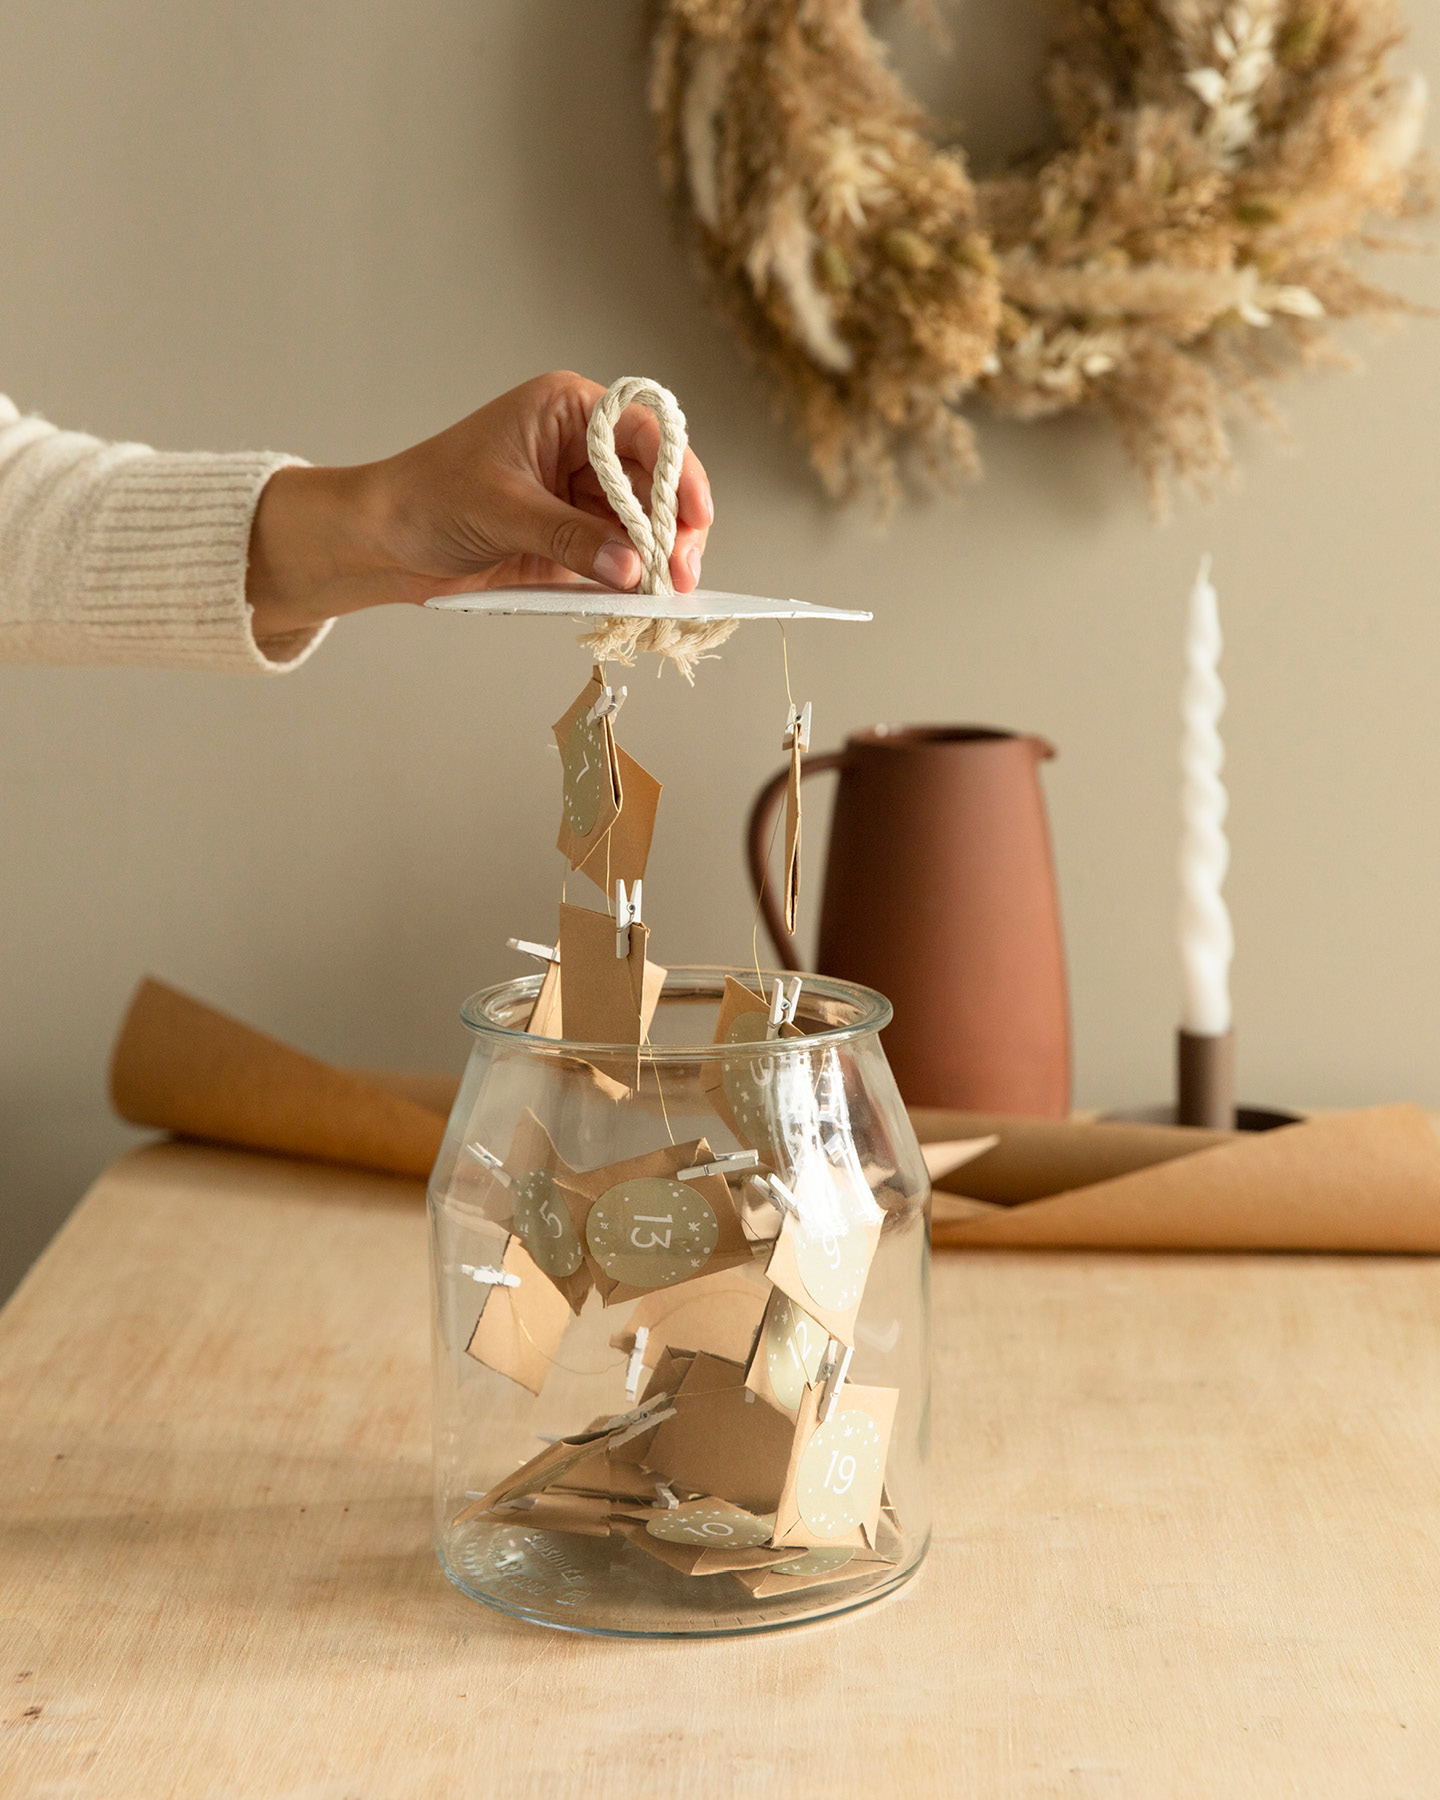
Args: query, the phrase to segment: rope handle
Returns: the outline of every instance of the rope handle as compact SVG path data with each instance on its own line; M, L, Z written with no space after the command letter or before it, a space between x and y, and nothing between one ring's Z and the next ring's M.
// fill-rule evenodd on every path
M590 419L587 435L587 453L605 494L628 533L642 561L641 593L673 594L669 564L678 528L676 494L687 441L686 421L673 393L647 377L627 376L614 382L596 404ZM631 404L643 405L655 415L660 433L660 446L652 482L651 513L646 517L614 446L614 426L620 415Z

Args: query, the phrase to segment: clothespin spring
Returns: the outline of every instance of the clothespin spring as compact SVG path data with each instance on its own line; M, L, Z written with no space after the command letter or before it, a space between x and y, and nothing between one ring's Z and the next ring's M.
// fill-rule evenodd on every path
M834 1410L840 1389L846 1378L853 1354L853 1347L845 1346L843 1350L838 1340L831 1337L819 1372L824 1378L824 1386L818 1411L820 1424L827 1423Z
M586 725L591 725L606 717L615 717L628 695L628 688L624 686L614 689L606 685L586 715Z
M630 926L642 923L642 880L637 878L628 897L623 879L616 879L615 888L616 957L624 960L630 953Z
M798 1002L802 986L802 978L797 975L787 982L778 976L771 996L766 1035L769 1041L779 1037L784 1026L793 1023L798 1009Z
M782 749L791 750L797 747L803 753L808 752L810 744L812 703L807 701L802 709L792 702L790 708L782 744Z

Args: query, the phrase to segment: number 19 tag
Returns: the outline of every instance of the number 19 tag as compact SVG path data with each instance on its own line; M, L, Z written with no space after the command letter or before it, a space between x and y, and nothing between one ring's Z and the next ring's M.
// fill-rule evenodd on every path
M863 1388L848 1383L842 1387L835 1407L826 1423L819 1423L820 1387L808 1387L800 1409L788 1473L777 1510L774 1544L836 1545L873 1550L884 1484L885 1466L898 1397L897 1389Z

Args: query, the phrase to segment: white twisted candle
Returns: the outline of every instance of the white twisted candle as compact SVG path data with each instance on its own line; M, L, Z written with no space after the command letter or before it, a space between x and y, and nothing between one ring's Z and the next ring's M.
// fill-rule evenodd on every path
M1229 863L1229 843L1224 829L1229 799L1220 777L1225 755L1218 725L1225 706L1225 691L1217 673L1222 641L1216 590L1210 582L1210 557L1204 557L1189 599L1186 638L1186 675L1182 691L1181 812L1179 943L1184 986L1182 1024L1189 1034L1218 1036L1229 1031L1232 1021L1228 976L1234 947L1231 919L1221 891Z

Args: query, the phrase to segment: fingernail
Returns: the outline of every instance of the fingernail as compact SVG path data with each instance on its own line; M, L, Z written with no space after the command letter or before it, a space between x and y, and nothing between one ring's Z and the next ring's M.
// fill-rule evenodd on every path
M715 514L713 499L708 483L702 491L702 504L703 522L708 526L714 524Z
M700 579L701 567L701 556L698 547L692 546L686 554L686 563L692 578L698 587Z
M638 575L637 560L634 550L627 545L617 542L607 542L596 554L593 565L594 578L606 585L623 590L630 587Z

